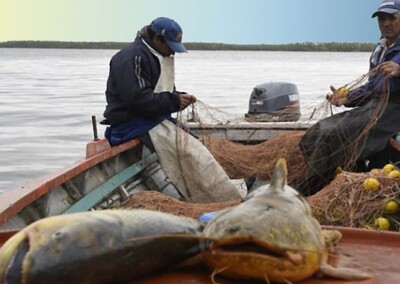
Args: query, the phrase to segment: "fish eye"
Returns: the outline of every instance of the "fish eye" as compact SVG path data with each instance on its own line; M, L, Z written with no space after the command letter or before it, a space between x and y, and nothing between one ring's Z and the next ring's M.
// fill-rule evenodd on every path
M62 239L63 235L64 234L60 231L57 231L52 234L52 239L57 240L58 240Z

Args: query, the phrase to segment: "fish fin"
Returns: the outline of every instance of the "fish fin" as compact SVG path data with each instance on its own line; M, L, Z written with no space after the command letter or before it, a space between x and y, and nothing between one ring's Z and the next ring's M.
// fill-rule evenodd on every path
M339 242L342 238L342 234L340 231L336 230L322 230L322 234L324 241L325 245L329 252L334 252L334 249Z
M269 188L272 192L276 192L283 191L285 186L287 183L287 170L286 161L284 158L280 158L277 162L272 176L271 183Z
M329 276L334 278L348 280L362 280L374 278L371 274L352 268L346 267L335 267L329 264L328 261L328 255L327 253L323 255L321 265L319 269L318 273Z
M320 272L325 275L336 278L340 279L349 280L357 280L370 279L374 277L370 274L356 269L351 268L337 267L332 266L327 263L322 263L320 269L319 273Z

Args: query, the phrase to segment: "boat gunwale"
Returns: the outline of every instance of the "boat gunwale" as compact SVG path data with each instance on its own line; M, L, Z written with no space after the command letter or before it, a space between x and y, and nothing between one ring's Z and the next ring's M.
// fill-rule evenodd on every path
M268 130L266 131L275 130L282 130L286 131L291 130L305 130L315 123L312 121L302 122L304 121L294 121L292 122L254 122L232 123L221 123L223 124L215 123L207 123L187 122L186 124L189 129L196 130L200 129L203 130L217 130L221 129L226 130L232 129L237 130Z

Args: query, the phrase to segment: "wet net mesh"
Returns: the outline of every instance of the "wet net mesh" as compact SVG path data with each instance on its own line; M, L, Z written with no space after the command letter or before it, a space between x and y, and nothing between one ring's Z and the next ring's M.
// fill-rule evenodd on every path
M298 145L305 131L285 131L265 141L255 144L250 141L246 141L236 142L221 138L211 135L212 131L212 125L218 125L219 129L224 126L228 127L233 124L240 124L246 122L244 117L236 116L222 111L212 107L198 100L193 108L189 112L189 116L185 119L200 124L201 134L200 139L223 168L231 179L237 179L253 177L265 180L269 180L271 176L277 160L282 157L286 159L288 170L288 182L292 184L300 182L305 173L305 163L304 158ZM181 116L179 120L183 121ZM252 137L250 133L249 139Z
M373 229L377 229L379 225L375 222L381 217L386 218L390 225L389 229L393 231L399 231L400 225L400 213L390 208L384 207L391 202L400 202L400 187L399 180L390 178L385 174L381 172L375 173L363 173L343 172L338 175L333 182L314 195L307 198L313 209L314 215L321 224L350 227ZM380 185L378 191L365 190L364 183L367 178L374 178L379 181Z
M270 180L273 171L277 161L280 157L284 157L287 161L288 173L288 183L295 184L300 182L304 176L305 172L305 163L304 158L298 146L300 140L304 133L303 131L289 131L277 135L271 139L259 144L253 145L246 145L239 143L235 143L224 139L208 137L204 140L206 146L217 160L223 167L229 176L236 179L241 178L256 177L263 180Z

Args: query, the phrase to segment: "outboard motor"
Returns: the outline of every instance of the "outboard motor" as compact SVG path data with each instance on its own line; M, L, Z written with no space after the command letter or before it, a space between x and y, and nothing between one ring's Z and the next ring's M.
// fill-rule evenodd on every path
M249 111L244 115L247 121L265 122L270 121L295 121L299 120L301 115L300 110L299 93L296 85L291 83L279 82L272 82L258 85L254 88L249 101Z

